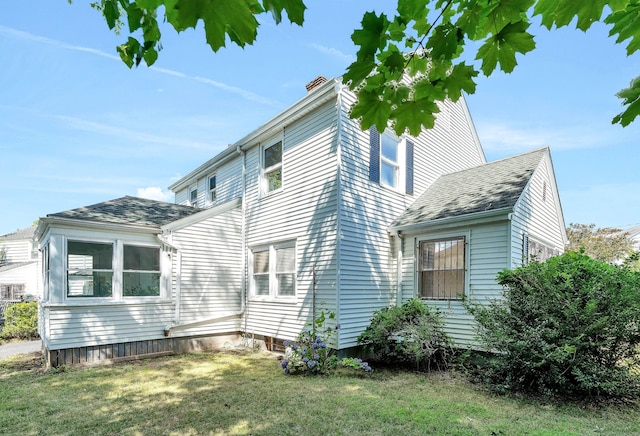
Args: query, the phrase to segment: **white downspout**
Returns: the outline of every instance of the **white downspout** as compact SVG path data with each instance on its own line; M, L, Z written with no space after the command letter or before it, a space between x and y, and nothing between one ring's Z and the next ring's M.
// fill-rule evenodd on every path
M396 231L395 235L397 242L397 255L396 259L397 263L397 274L396 297L396 305L401 307L402 303L402 296L403 292L402 288L403 274L403 252L402 248L403 244L403 239L400 231Z
M246 202L246 153L238 144L237 151L242 157L241 193L242 197L241 226L241 249L242 255L241 266L242 270L241 301L241 313L243 314L245 327L243 328L246 334L247 321L247 317L245 312L246 308L247 294L247 286L246 261L247 257L246 246L247 248L246 239L246 211L247 207Z

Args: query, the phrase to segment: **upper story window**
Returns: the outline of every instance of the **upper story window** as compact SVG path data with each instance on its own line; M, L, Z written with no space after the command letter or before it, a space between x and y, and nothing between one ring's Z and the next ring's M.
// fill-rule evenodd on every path
M465 273L466 269L465 236L451 238L420 241L418 247L418 287L420 297L424 299L439 300L462 300L465 290Z
M271 192L282 188L282 141L278 141L278 142L263 149L263 166L264 188L264 192Z
M111 297L113 294L113 244L109 243L83 242L81 241L68 241L67 248L67 297Z
M414 145L412 140L408 139L399 139L390 132L379 133L374 125L370 130L370 169L369 176L370 180L389 187L395 190L409 194L413 194L414 165Z
M251 286L253 296L274 297L294 297L296 289L296 251L294 242L288 242L256 248L251 251L252 259L251 268L252 281Z
M190 194L189 201L191 206L196 207L197 207L198 197L198 191L197 187L195 187L190 190Z
M217 200L217 185L216 176L215 174L209 177L209 201L214 202Z

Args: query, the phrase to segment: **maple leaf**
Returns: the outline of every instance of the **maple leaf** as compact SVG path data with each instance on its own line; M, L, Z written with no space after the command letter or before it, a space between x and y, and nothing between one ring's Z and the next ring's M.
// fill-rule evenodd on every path
M610 36L618 35L615 43L620 43L630 38L630 42L627 46L627 54L630 55L639 49L640 49L640 4L636 3L637 4L631 4L624 10L614 12L605 19L605 23L613 25L609 33Z
M366 130L373 125L381 132L385 130L387 126L387 122L391 113L391 104L383 99L381 97L377 91L361 90L358 94L356 103L351 107L350 117L354 119L360 119L361 127Z
M576 27L585 31L594 23L601 19L604 7L609 2L606 0L591 0L587 1L565 0L538 0L534 7L534 15L540 15L544 26L551 30L554 25L559 28L568 25L577 17L577 22Z
M612 121L613 124L618 123L622 125L623 127L628 125L635 120L635 119L640 113L640 77L636 77L631 83L630 87L622 90L615 95L623 100L623 104L628 106L626 110L616 116Z
M412 136L418 136L421 132L423 127L427 129L433 128L435 121L435 114L439 112L438 106L431 98L425 97L425 98L407 101L393 110L393 117L396 121L393 127L397 135L402 135L407 129Z
M485 43L479 49L475 58L482 61L481 69L487 77L494 71L499 62L501 70L508 73L512 72L517 64L516 57L516 53L527 53L535 48L535 43L532 35L525 31L529 27L529 23L522 21L508 24L497 34L487 39Z

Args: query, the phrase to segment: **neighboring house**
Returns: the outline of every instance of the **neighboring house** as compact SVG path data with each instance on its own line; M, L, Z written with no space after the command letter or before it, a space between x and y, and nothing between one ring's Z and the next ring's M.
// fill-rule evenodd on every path
M640 225L624 230L623 232L627 234L627 236L633 243L633 249L640 252Z
M7 301L20 301L26 295L31 295L37 298L42 297L42 275L38 265L39 253L33 238L36 226L32 226L15 232L0 236L0 300Z
M549 150L545 148L487 164L464 100L442 104L435 127L415 137L363 129L347 115L355 96L335 79L313 88L305 97L172 185L176 204L126 197L43 217L36 233L44 254L45 294L40 307L40 330L49 364L54 365L164 353L241 337L263 340L270 346L296 337L320 310L333 311L340 326L334 347L342 351L353 347L375 311L417 296L445 313L447 330L459 347L474 345L474 323L461 307L462 296L479 301L501 297L501 288L495 281L497 271L524 263L532 250L547 255L562 251L567 239Z

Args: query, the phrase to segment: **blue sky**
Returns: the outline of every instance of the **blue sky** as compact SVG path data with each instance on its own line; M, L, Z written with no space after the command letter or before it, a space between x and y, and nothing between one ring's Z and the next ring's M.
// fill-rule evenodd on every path
M129 70L118 58L114 48L127 38L110 33L100 15L83 1L22 0L6 6L0 16L0 182L4 188L0 195L0 235L28 226L41 216L126 195L134 195L173 201L166 187L306 94L304 85L317 76L340 77L354 58L356 49L349 37L366 10L388 11L396 2L384 1L350 2L309 0L304 28L286 23L276 26L268 15L263 18L256 44L242 49L232 45L215 54L205 44L202 29L178 34L167 26L163 33L163 50L155 67ZM479 79L477 93L466 98L488 161L543 146L550 146L566 222L593 223L600 227L629 227L640 224L640 120L625 129L609 122L623 107L614 95L640 73L640 54L628 58L623 46L614 44L605 26L597 25L586 33L568 28L552 32L535 27L537 50L521 58L515 72Z

